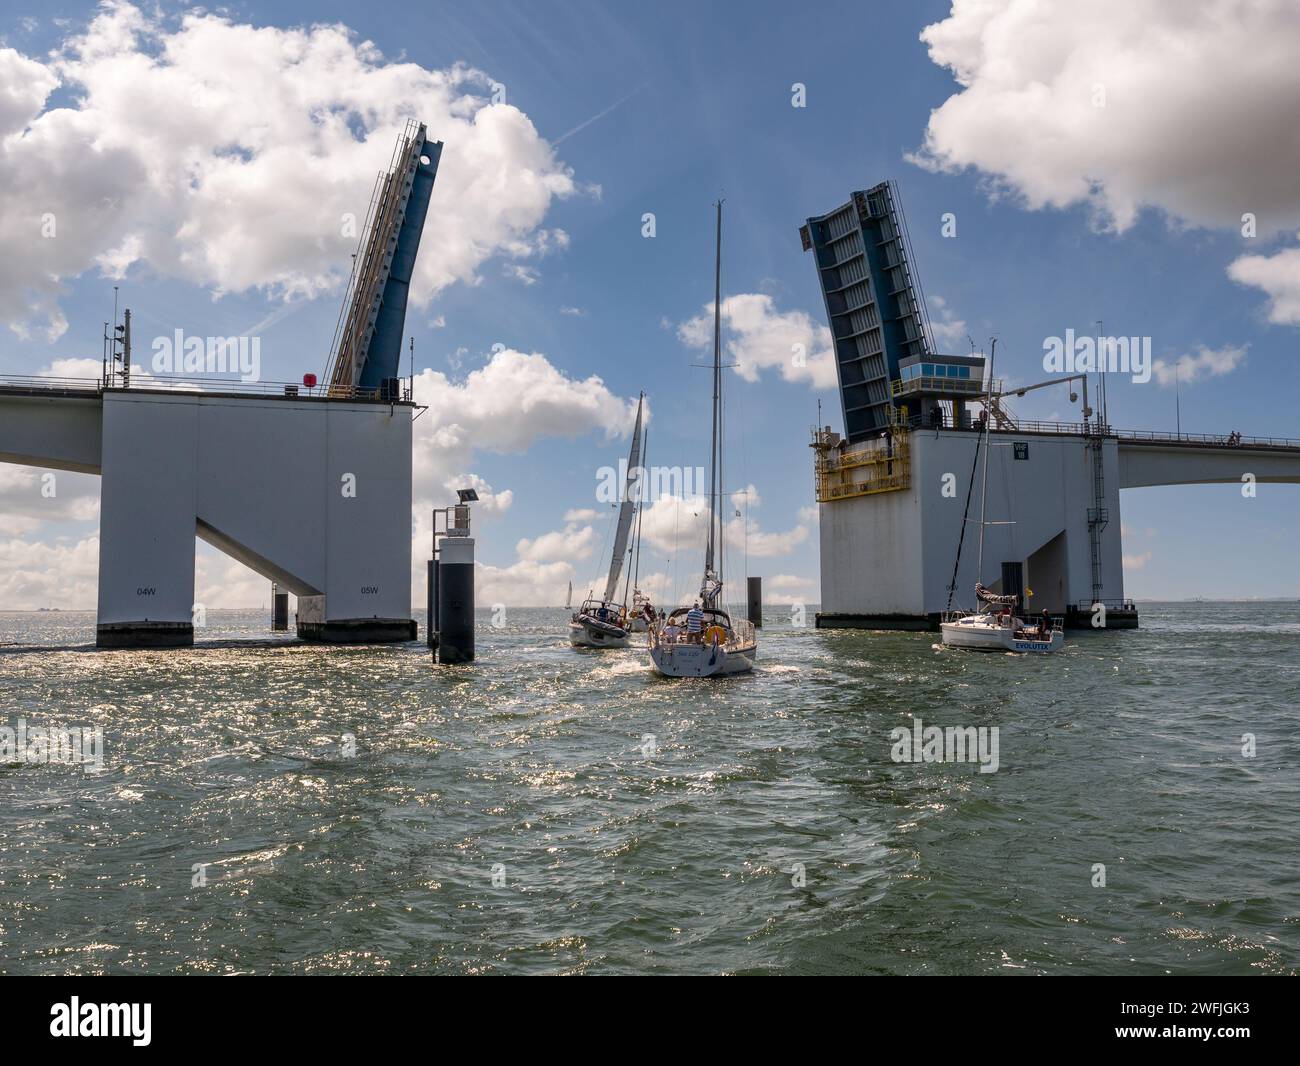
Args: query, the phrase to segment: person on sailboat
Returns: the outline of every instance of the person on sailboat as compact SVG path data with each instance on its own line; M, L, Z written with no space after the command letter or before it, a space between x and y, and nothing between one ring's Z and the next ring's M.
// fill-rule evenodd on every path
M687 627L688 639L695 643L700 641L703 628L704 616L703 612L697 600L687 615Z

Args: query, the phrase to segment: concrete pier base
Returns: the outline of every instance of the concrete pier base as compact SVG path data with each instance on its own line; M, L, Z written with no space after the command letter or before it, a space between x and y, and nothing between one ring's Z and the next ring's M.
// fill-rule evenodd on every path
M100 648L168 648L193 646L194 641L193 624L188 622L141 622L98 623L96 634L96 646Z
M1138 611L1135 607L1131 609L1123 609L1116 607L1108 607L1106 611L1106 625L1102 627L1094 627L1092 623L1093 616L1091 611L1083 608L1067 607L1064 618L1064 628L1075 630L1096 630L1135 629L1139 627Z
M818 612L815 617L815 627L827 629L856 629L886 631L920 631L937 630L939 626L939 616L896 614L870 614L830 613Z
M334 620L323 622L298 622L297 635L305 641L334 644L369 644L406 642L417 639L417 622L413 619L358 619L354 620Z
M942 614L922 615L907 615L903 614L881 615L838 613L818 613L815 618L815 627L821 629L855 629L879 631L939 632ZM1109 607L1106 613L1106 630L1135 629L1139 627L1138 610ZM1093 627L1091 611L1068 607L1063 616L1064 628L1073 630L1103 631L1101 627Z

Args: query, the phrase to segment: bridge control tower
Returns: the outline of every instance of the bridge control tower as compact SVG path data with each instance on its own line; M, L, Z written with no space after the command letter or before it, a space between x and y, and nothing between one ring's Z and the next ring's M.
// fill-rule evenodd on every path
M844 430L816 426L812 441L820 532L821 606L817 626L880 629L932 629L946 609L974 606L975 582L1001 593L1005 577L1028 597L1027 609L1063 615L1068 626L1136 627L1137 611L1124 594L1120 491L1152 485L1259 482L1300 483L1300 440L1117 431L1088 406L1087 378L1075 375L1006 391L989 379L983 357L940 355L935 349L897 188L892 182L853 192L845 204L806 221L799 231L804 251L813 251L834 343ZM1017 419L1005 396L1068 383L1071 403L1083 397L1079 422L1041 423ZM963 539L978 535L964 506L975 460L983 450L988 460L984 571L977 574L977 552L957 550Z

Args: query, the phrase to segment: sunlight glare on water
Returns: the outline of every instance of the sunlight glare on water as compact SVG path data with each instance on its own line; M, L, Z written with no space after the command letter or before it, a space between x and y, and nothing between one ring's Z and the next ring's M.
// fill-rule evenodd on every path
M499 629L480 611L476 663L435 668L425 646L328 648L269 638L264 612L213 612L194 650L94 652L91 613L0 614L0 677L0 725L102 727L103 770L58 763L0 764L0 970L6 973L746 973L1295 973L1300 955L1300 894L1294 837L1300 789L1300 603L1265 604L1143 604L1139 631L1072 634L1059 656L980 655L942 648L934 634L878 634L791 627L788 613L770 607L755 674L724 680L664 680L650 673L644 649L581 652L568 647L563 610L512 609ZM927 724L1000 728L1000 767L891 761L891 729ZM1106 864L1106 887L1093 887L1093 864ZM1256 735L1256 757L1242 756L1244 733Z

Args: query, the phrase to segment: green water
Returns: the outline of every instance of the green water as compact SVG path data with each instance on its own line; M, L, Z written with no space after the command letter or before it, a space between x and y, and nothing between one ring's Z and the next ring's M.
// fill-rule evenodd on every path
M201 647L184 651L0 650L0 725L102 727L103 770L39 761L0 766L0 971L7 973L1294 973L1300 966L1300 870L1295 839L1300 801L1300 604L1143 604L1140 631L1070 635L1063 654L1032 658L943 650L932 635L817 631L769 614L754 675L722 681L667 681L650 675L643 650L579 652L567 646L563 610L512 610L498 629L482 614L474 666L436 669L423 647L330 649L287 642L234 646L228 638L267 637L262 612L211 612ZM999 728L999 769L987 774L971 763L893 761L890 730L924 724ZM0 641L71 646L94 639L91 614L0 614ZM1255 757L1242 756L1245 733L1255 735Z

